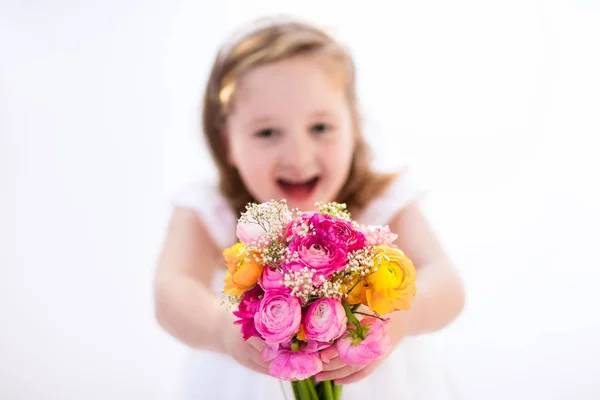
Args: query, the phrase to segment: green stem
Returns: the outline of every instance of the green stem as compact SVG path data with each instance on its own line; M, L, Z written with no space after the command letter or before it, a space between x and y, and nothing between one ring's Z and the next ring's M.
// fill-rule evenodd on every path
M307 378L309 379L304 380L304 382L310 395L310 399L313 400L319 400L319 398L315 388L313 380L311 378Z
M297 381L299 390L299 396L297 400L312 400L311 396L305 383L305 381Z
M376 318L382 321L387 321L387 319L374 315L361 312L355 311L352 313Z
M292 386L295 400L303 400L300 398L299 381L293 381L291 382Z
M334 396L332 387L333 383L333 382L329 380L327 381L323 381L324 387L324 396L323 400L334 400Z
M298 341L293 339L291 345L291 351L293 351L294 352L299 350L299 343Z
M360 324L360 323L349 307L346 303L342 303L347 317L350 322L356 327L356 332L358 336L360 339L364 339L363 330Z
M332 382L333 386L334 398L334 400L341 400L342 385L338 385Z

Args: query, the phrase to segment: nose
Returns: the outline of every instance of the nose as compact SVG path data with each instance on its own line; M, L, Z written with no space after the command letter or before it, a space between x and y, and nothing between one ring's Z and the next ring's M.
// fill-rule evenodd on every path
M295 175L302 175L306 173L310 173L314 167L315 159L315 144L309 134L299 131L287 135L281 156L281 167L286 169Z

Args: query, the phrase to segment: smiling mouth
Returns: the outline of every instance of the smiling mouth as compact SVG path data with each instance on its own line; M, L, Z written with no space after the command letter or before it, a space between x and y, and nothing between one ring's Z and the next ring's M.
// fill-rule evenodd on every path
M319 182L320 178L318 176L311 179L303 181L294 181L283 179L278 179L277 184L288 199L289 200L301 201L310 198Z

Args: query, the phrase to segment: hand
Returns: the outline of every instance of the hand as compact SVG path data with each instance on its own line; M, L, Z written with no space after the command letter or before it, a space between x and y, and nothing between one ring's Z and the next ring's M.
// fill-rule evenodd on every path
M323 360L323 372L316 375L316 381L333 380L339 385L348 384L360 381L370 375L384 360L388 356L381 357L370 364L362 367L353 367L346 364L340 359L336 348L333 346L320 353Z
M269 362L262 361L260 355L261 351L266 345L264 341L257 337L251 337L246 342L243 338L238 326L233 324L230 319L224 325L222 330L223 334L223 347L227 353L238 363L257 372L264 374L269 375L268 370Z
M337 385L354 383L360 381L373 373L397 346L405 336L407 328L407 321L406 314L402 313L394 313L387 327L392 343L388 353L377 359L372 362L367 366L355 367L348 365L341 360L335 346L325 349L320 353L323 364L323 371L315 376L317 381L334 380Z

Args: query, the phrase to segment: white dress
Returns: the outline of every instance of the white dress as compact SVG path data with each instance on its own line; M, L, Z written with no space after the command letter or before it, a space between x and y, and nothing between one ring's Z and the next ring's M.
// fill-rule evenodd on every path
M404 339L396 349L374 373L357 383L343 386L342 400L388 399L407 400L444 400L457 398L446 369L441 365L427 345L426 337L409 337ZM250 370L238 364L230 358L210 352L200 351L191 351L185 384L185 400L211 399L244 400L285 400L280 380ZM213 184L194 184L181 191L174 199L174 206L195 210L203 221L218 245L223 249L230 246L236 242L235 232L236 216ZM402 175L380 196L376 199L358 216L352 216L360 223L387 225L393 216L410 202L418 199L421 192L413 182L409 175ZM213 287L218 294L222 291L225 268L221 268L214 278Z

